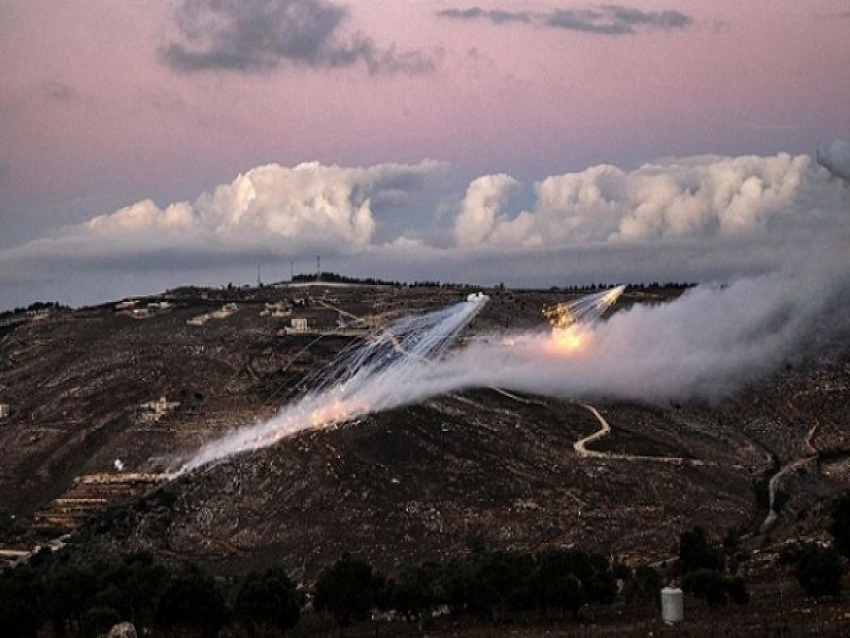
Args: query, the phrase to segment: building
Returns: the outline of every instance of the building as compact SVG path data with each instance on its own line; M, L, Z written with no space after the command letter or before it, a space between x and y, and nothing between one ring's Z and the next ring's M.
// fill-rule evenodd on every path
M169 402L165 396L163 396L156 400L144 403L139 406L139 411L138 415L141 421L154 422L159 421L163 416L180 406L180 402Z
M202 326L212 317L208 314L204 314L188 319L186 323L189 325L198 326Z
M10 404L0 403L0 419L8 417L10 414Z
M308 322L306 318L292 318L291 321L291 328L293 332L306 332L308 329Z

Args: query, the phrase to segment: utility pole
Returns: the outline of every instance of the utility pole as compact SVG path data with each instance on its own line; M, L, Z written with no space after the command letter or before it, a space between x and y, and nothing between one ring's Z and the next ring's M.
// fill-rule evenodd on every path
M290 263L290 283L294 278L294 260L291 260Z
M321 257L320 255L316 255L317 270L316 271L316 281L320 281L319 280L321 276Z
M262 287L260 263L258 261L257 266L257 286L258 288Z

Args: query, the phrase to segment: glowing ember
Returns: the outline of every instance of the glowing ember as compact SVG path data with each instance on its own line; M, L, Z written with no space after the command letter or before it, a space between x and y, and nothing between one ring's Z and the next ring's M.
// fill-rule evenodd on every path
M557 354L571 354L584 350L590 338L590 333L587 327L599 319L609 307L615 303L625 289L625 286L619 286L609 290L580 298L572 302L559 304L550 307L544 308L543 313L549 320L552 327L551 339L546 345L546 351Z
M547 345L547 350L560 354L571 354L580 351L587 342L589 337L575 324L564 328L553 328L551 338Z

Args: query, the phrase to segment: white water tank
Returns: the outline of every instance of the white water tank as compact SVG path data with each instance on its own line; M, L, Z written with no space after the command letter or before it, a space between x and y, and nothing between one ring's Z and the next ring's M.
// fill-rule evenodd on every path
M661 590L661 602L662 620L667 623L678 623L684 621L683 596L682 589L670 587L666 587Z

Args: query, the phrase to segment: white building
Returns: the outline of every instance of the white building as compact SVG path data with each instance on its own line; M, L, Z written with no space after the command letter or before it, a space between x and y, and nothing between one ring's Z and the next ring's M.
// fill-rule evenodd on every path
M139 406L140 410L138 416L143 421L154 422L158 421L166 414L180 406L180 402L169 402L164 395L157 400L143 403Z
M0 403L0 418L5 418L9 416L10 414L10 404Z

